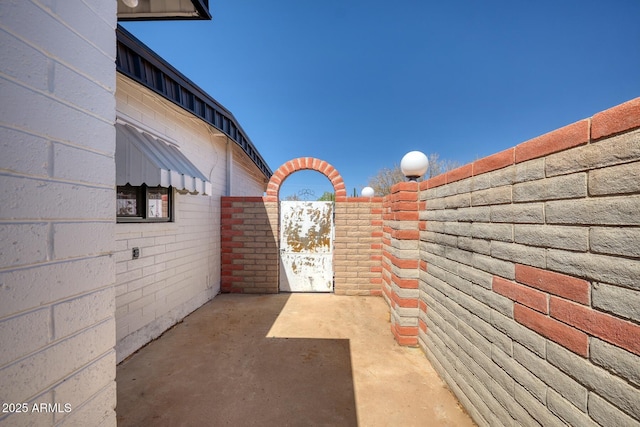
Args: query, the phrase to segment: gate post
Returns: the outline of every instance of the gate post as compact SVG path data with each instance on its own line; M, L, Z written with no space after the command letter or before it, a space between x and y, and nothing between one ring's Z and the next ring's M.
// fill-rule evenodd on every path
M418 198L419 191L418 182L403 182L393 186L391 193L385 199L384 208L383 253L383 294L390 307L391 329L399 345L418 346L419 315L419 242L420 238L419 221L419 212L420 204Z

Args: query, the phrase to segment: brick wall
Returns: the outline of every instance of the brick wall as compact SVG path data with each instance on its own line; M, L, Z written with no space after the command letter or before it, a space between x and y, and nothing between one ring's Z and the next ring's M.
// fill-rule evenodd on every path
M267 197L222 197L221 222L222 226L221 239L222 254L221 259L221 292L254 293L279 293L279 223L278 202L273 202ZM335 293L345 295L381 295L382 223L382 198L346 198L346 197L335 203L335 246L334 251Z
M278 202L265 202L263 197L223 197L221 213L221 291L237 293L278 293L279 255L277 243L278 239Z
M279 293L279 204L278 199L280 186L289 175L301 170L314 170L325 175L333 185L336 197L335 208L335 235L333 256L335 293L346 295L381 295L382 225L382 198L346 197L345 185L341 176L331 164L317 158L301 157L285 163L276 170L267 186L266 197L223 197L221 218L222 228L222 267L221 288L223 292L254 293Z
M383 295L390 307L391 330L400 344L420 347L479 425L635 425L640 423L640 345L640 245L640 98L421 183L400 183L384 199L336 198L335 293L351 295ZM277 196L279 183L291 173L319 160L306 158L283 166L265 198L224 198L223 203L223 290L234 292L277 292L278 231ZM337 173L332 172L335 181L342 182Z
M427 204L419 213L420 222L410 221L413 230L419 229L418 341L432 363L479 425L640 425L640 251L640 99L634 100L419 184L419 200ZM401 228L390 223L384 234L388 244L394 247L393 233ZM385 283L393 283L392 274L385 263ZM402 315L391 302L393 319ZM412 269L399 278L415 277ZM391 196L390 211L399 202Z
M3 91L0 106L0 314L0 403L27 403L27 413L0 413L0 426L69 424L74 425L116 425L114 285L115 277L113 212L115 208L114 170L115 129L114 120L116 3L91 0L80 2L36 2L20 0L2 1L0 17L0 42L6 55L0 63L0 85ZM58 404L61 411L32 412L34 404Z
M346 295L381 295L382 225L382 198L348 197L341 201L337 201L335 205L335 247L334 251L335 293Z

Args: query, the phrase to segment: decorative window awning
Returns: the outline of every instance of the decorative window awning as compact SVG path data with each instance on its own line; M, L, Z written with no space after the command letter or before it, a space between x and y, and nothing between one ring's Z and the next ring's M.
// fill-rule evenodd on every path
M118 20L156 20L177 19L184 20L188 19L211 20L211 14L209 10L208 0L165 0L161 1L153 0L122 0L117 2L117 14Z
M173 187L180 190L208 195L212 194L212 185L204 175L192 164L176 146L139 130L127 124L116 123L116 149L115 153L116 169L116 185L121 186L125 185L140 186L144 184L151 187Z

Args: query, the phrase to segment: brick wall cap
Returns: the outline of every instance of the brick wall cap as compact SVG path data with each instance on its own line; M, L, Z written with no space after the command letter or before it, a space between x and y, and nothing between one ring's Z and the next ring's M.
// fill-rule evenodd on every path
M640 127L640 97L639 97L596 114L592 117L591 134L591 139L596 140L631 130Z

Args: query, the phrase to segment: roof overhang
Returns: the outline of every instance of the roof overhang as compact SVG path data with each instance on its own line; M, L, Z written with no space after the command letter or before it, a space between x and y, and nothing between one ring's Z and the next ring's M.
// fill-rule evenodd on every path
M151 187L173 187L180 191L185 191L207 195L212 195L212 186L208 179L199 171L175 145L137 129L132 126L117 122L116 126L116 149L115 153L116 173L116 186L125 185L140 186L144 184Z
M117 16L118 20L189 20L211 20L211 15L209 11L208 0L129 0L125 2L124 0L118 0L117 5ZM126 4L137 5L133 8Z
M217 129L238 145L252 161L268 181L273 173L246 133L235 118L233 114L167 62L118 24L116 31L117 39L117 50L116 65L117 71L159 95Z

